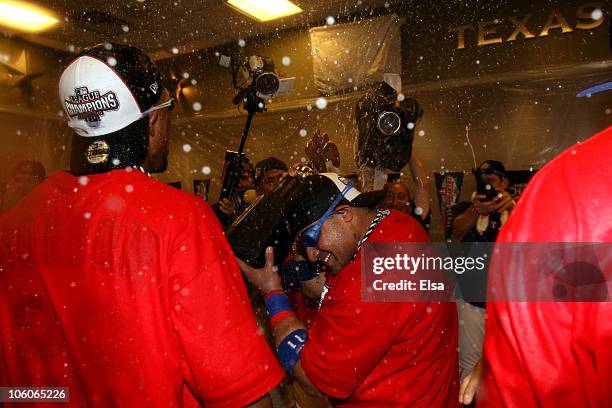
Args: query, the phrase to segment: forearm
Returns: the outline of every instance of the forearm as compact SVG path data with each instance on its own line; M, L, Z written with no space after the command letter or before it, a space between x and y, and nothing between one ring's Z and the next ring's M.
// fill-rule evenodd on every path
M300 362L301 352L308 339L308 334L304 325L296 316L287 296L281 288L281 280L274 267L274 257L272 247L267 247L265 255L266 263L263 269L255 269L239 259L238 263L245 277L253 284L261 290L266 306L266 311L272 327L277 358L287 373L298 381L305 391L312 395L321 395L302 371Z
M416 154L415 155L414 151L410 159L409 164L413 180L417 186L417 188L423 186L428 186L429 181L428 180L426 171L422 163Z
M456 239L460 239L464 237L475 225L478 218L478 213L471 207L465 211L453 220L452 229L452 237Z
M425 169L422 163L413 151L409 164L411 171L412 177L416 187L415 191L414 200L416 207L422 209L422 216L425 220L430 209L429 180Z
M293 332L300 329L305 329L304 324L296 317L291 317L285 319L274 328L273 333L276 347L278 348L282 341ZM294 370L292 376L300 385L309 396L320 396L322 395L303 372L300 361L294 366Z
M312 397L320 397L325 395L315 387L305 374L301 366L301 360L296 365L294 370L294 374L293 376L295 380L299 383L304 392L308 395Z
M284 319L277 325L273 329L273 334L275 342L275 346L278 347L282 340L286 338L289 334L296 330L302 329L306 329L305 325L296 317L292 316Z

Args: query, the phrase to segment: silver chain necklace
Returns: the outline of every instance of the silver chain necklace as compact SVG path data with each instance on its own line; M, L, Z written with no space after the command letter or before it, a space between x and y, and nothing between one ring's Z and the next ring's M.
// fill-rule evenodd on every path
M359 251L361 247L366 241L376 227L384 218L390 214L390 210L377 210L374 218L371 223L366 232L359 242L358 242L356 250L351 260L351 262L355 260L356 256ZM321 296L318 303L318 309L321 309L324 299L330 288L329 283L325 282L322 291Z
M376 227L384 218L390 214L390 210L382 210L378 209L374 218L371 223L366 232L359 242L358 242L356 250L353 256L352 261L356 258L357 254L363 245L367 240L373 231Z
M145 170L142 166L138 166L134 165L130 167L134 168L132 169L138 170L143 173L149 177L152 177L150 173Z

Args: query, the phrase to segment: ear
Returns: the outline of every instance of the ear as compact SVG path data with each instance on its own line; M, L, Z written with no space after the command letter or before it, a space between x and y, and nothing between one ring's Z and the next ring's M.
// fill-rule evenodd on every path
M345 213L342 215L342 219L346 222L351 222L354 216L353 209L351 206L347 205L342 205L338 207L337 206L336 211L342 211Z
M153 133L152 130L158 122L159 120L159 111L153 111L148 114L149 124L149 133L151 134Z
M504 190L508 190L507 189L509 186L509 181L508 177L504 177L501 181L501 185Z

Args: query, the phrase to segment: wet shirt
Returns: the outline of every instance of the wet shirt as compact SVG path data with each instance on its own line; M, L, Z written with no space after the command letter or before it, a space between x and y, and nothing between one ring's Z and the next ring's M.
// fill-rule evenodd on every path
M493 213L489 215L489 222L485 231L481 232L477 231L475 225L461 240L461 242L495 242L499 233L501 226L501 220L499 214ZM481 282L475 285L473 280L466 280L472 276L460 275L457 278L457 282L461 291L462 295L466 301L474 306L484 309L487 303L483 302L472 301L472 297L471 293L476 293L475 298L481 298L479 288L484 293L486 286L486 273ZM464 201L456 204L452 207L453 217L456 217L469 210L472 205L472 201Z
M112 172L78 178L62 171L54 174L0 219L0 386L69 387L70 406L180 407L202 401L212 407L232 407L244 405L258 399L281 380L283 373L256 325L239 269L213 213L205 202L159 182L136 170L116 170Z
M457 333L457 316L455 303L435 303L361 302L361 255L358 251L356 259L341 270L337 277L329 279L330 289L325 298L321 309L314 319L308 340L301 354L301 364L307 377L322 392L335 399L336 406L400 406L423 407L456 407L458 398ZM393 211L374 230L367 242L429 242L423 228L409 215Z
M611 407L612 399L612 303L608 302L568 302L550 303L536 302L488 303L484 356L484 372L477 405L489 407L559 407ZM530 182L513 212L501 231L498 242L559 242L612 243L611 173L608 164L612 155L612 126L583 143L571 147L539 171ZM489 282L489 290L495 284L493 275ZM526 270L531 274L537 274L539 270Z

